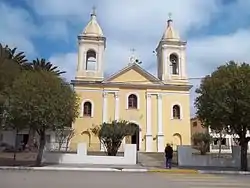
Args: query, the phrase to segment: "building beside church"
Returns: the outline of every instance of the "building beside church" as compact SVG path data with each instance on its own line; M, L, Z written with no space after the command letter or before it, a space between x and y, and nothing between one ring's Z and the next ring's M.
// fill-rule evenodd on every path
M77 144L83 142L88 143L89 150L96 151L103 150L103 146L99 142L98 138L91 134L90 128L101 123L119 119L126 120L136 123L139 126L140 132L129 139L124 139L123 144L129 142L137 145L138 151L153 152L163 152L166 143L173 144L174 148L178 145L191 145L190 120L190 90L192 86L190 85L186 71L186 42L181 40L177 32L173 26L173 22L170 18L167 22L167 26L156 48L157 58L155 65L158 71L157 76L155 76L143 69L134 56L131 57L126 67L107 77L104 77L104 58L106 46L106 38L98 22L95 12L93 12L89 22L83 31L78 37L78 63L75 78L72 82L73 86L81 101L80 116L76 120L73 126L76 132L75 136L72 138L70 146L72 150L76 150Z
M191 117L190 123L191 121L190 127L191 125L191 138L194 134L199 133L208 133L213 139L210 145L209 150L212 153L218 153L219 151L220 143L221 141L221 153L232 153L232 146L237 146L238 144L239 143L235 142L235 138L237 138L237 136L236 135L232 135L225 133L225 132L220 135L221 134L217 133L209 127L204 127L202 126L202 122L196 117L192 118ZM248 130L247 135L248 136L250 136L250 132ZM250 147L250 143L248 143L248 147L249 149ZM250 153L250 150L248 149L248 153ZM194 146L193 142L192 145Z

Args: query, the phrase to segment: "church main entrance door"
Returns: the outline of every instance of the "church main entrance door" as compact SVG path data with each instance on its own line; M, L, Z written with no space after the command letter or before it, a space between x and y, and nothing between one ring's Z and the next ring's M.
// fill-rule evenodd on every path
M140 148L139 147L140 134L139 133L140 129L139 131L139 126L137 125L136 124L137 128L137 129L134 135L131 136L131 144L136 144L137 151L139 151Z

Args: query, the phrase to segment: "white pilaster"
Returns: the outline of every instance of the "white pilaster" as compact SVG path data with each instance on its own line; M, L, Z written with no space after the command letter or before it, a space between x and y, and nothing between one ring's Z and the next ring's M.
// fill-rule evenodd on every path
M103 92L103 106L102 111L103 115L102 113L103 117L102 122L105 123L103 122L107 122L107 92ZM104 146L101 142L101 151L104 151Z
M115 93L115 120L119 120L119 94L117 93Z
M232 151L232 141L233 137L231 135L229 138L229 143L230 151Z
M124 150L126 143L126 138L124 138L122 142L122 149L124 152Z
M145 95L147 96L147 104L146 109L147 115L146 130L147 128L146 133L146 152L152 152L152 144L153 140L152 135L152 120L151 116L152 114L151 107L152 109L151 102L151 95L149 94Z
M158 144L157 142L158 148L158 152L163 152L164 150L164 141L163 126L163 122L162 109L163 111L162 106L162 95L160 94L158 94L157 97L158 114L158 133L157 138Z

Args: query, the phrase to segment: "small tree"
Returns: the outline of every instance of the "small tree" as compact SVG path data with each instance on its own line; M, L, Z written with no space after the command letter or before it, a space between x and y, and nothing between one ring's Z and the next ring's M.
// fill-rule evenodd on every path
M36 165L40 167L44 149L46 142L45 138L46 132L51 130L55 130L59 128L65 127L72 123L78 115L78 111L79 107L78 99L75 93L72 89L71 86L53 73L46 71L42 70L38 71L28 70L30 71L25 71L14 81L11 91L10 89L9 95L12 100L13 108L22 115L21 117L25 119L29 119L29 125L31 125L31 128L37 132L39 136L39 147L36 161Z
M209 146L212 140L212 138L209 133L195 133L192 137L193 142L194 144L194 148L199 150L201 155L205 155L208 151L209 150Z
M124 120L117 121L115 120L109 123L104 123L95 127L91 129L92 133L97 136L102 144L103 144L107 151L107 155L110 156L116 156L116 155L121 144L124 138L125 137L134 135L138 128L139 127L135 124Z
M22 68L24 68L28 70L34 70L38 72L42 70L43 71L47 71L53 73L58 76L60 76L62 74L66 73L66 71L60 71L57 66L54 66L51 62L45 61L47 60L43 58L41 59L36 58L38 59L33 60L33 62L31 63L20 64L22 65ZM33 146L33 141L35 134L35 130L34 130L31 128L30 127L29 133L29 137L28 144L30 145L32 144ZM22 53L19 54L23 55ZM14 51L15 53L15 48ZM18 57L17 59L19 59ZM12 51L13 53L13 50Z
M68 132L68 135L66 139L66 151L68 151L68 148L70 140L75 136L75 131L76 130L72 129Z
M66 146L65 150L66 149L67 152L69 142L74 135L75 132L74 129L70 128L66 128L62 127L64 128L60 128L55 131L58 144L58 150L60 151L62 147L63 144L67 145Z
M248 142L250 141L250 137L246 134L250 129L250 84L250 65L246 63L236 63L232 61L219 67L210 75L205 77L202 81L199 89L196 90L198 96L196 100L195 104L197 108L197 114L200 120L207 125L215 125L219 128L227 131L227 133L237 135L238 139L241 149L241 170L247 171L248 167L247 160L247 154Z

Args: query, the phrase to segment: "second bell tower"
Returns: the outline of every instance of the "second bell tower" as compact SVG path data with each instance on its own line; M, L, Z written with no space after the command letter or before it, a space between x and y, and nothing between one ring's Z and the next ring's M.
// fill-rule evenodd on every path
M182 41L181 40L177 31L174 30L173 25L173 20L170 18L167 22L167 26L161 39L156 50L157 54L158 78L163 81L166 82L188 82L186 71L186 42Z

